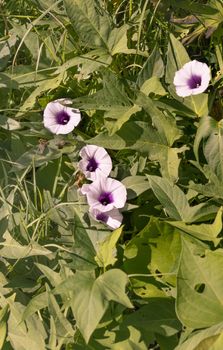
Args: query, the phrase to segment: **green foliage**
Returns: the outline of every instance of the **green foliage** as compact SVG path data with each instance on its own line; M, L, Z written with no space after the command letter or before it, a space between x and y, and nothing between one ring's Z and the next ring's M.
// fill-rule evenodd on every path
M220 248L214 251L204 250L199 254L196 250L198 248L186 240L183 240L183 245L178 275L178 282L177 309L177 313L181 321L187 326L191 328L201 328L208 327L221 322L221 311L222 306L221 302L223 286L222 281L221 259L223 259L222 249ZM205 308L203 307L205 302Z
M0 350L147 350L222 350L223 336L222 300L223 296L222 271L223 141L222 116L223 52L222 39L223 1L184 0L147 1L119 0L34 0L4 0L0 6L0 151ZM106 148L112 159L113 168L110 176L122 182L127 190L127 203L122 209L123 225L112 232L108 227L92 218L85 198L78 190L86 180L78 167L80 149L89 143ZM73 108L81 109L81 123L68 135L54 135L43 127L43 110L49 102L61 98L72 99ZM204 93L183 98L177 95L173 82L175 74L185 63L195 59L208 64L212 73L212 80Z
M123 305L128 308L132 308L132 305L125 293L125 287L128 281L126 275L120 270L114 269L104 273L96 279L95 278L93 273L89 272L78 272L73 276L63 281L56 289L56 293L67 294L67 290L71 290L71 297L69 303L76 320L79 329L87 343L91 335L100 321L108 306L109 301L113 300Z

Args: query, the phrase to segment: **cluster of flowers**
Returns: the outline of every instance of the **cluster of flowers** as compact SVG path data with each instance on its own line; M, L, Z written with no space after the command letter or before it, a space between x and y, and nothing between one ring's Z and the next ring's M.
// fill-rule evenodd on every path
M126 202L127 194L125 186L119 181L109 177L112 167L112 161L106 150L102 147L99 147L95 145L86 145L81 149L80 154L81 159L79 163L79 168L84 174L86 178L93 182L90 184L85 184L81 187L80 192L87 197L87 201L90 207L89 212L92 217L96 220L104 223L112 229L120 227L123 217L118 209L123 208Z
M122 215L118 210L124 207L127 195L125 186L120 182L114 179L108 177L112 168L112 162L110 157L104 148L93 145L87 145L81 149L80 156L82 159L79 163L79 168L92 183L83 185L81 189L81 193L86 196L90 207L89 212L94 219L106 223L110 228L114 229L120 226L122 221ZM203 92L207 89L211 77L210 68L204 63L194 60L185 64L180 70L176 71L173 82L175 86L177 95L183 97L199 94ZM78 125L81 119L80 111L68 106L73 103L70 99L63 98L48 103L44 111L44 126L55 134L68 134Z
M125 204L127 196L127 192L125 186L120 182L114 179L108 177L112 168L112 160L104 148L93 145L87 145L81 149L80 156L82 159L79 163L79 168L84 174L86 178L93 182L90 184L84 184L81 189L81 193L87 197L87 200L90 207L89 213L95 220L103 222L111 228L116 229L121 225L123 217L118 208L123 208ZM44 111L44 126L55 134L68 134L78 125L81 119L80 111L69 106L73 101L64 98L48 103Z

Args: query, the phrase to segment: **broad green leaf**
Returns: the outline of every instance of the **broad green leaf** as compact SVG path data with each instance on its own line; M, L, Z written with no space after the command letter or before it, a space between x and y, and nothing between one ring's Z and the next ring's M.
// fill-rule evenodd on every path
M184 99L184 105L191 109L193 112L194 110L194 115L197 117L202 117L207 116L209 112L208 107L208 94L204 93L201 93L203 94L189 96Z
M180 69L185 64L190 61L190 58L186 50L179 40L176 39L173 34L170 34L170 39L168 47L167 57L166 76L165 78L167 83L172 84L173 84L174 76L176 71Z
M202 222L212 220L216 215L219 209L219 206L212 204L208 202L204 202L191 207L190 208L190 220L189 218L188 222Z
M199 160L199 146L202 140L203 139L207 139L210 135L213 132L217 132L218 130L218 126L220 129L221 124L222 123L218 122L211 117L207 116L206 116L202 118L201 117L199 124L195 138L194 143L194 152L197 160Z
M221 181L223 177L223 124L220 122L216 122L216 126L215 128L208 138L204 145L204 154L209 166Z
M170 336L177 333L181 329L181 325L176 315L175 310L174 300L169 298L151 298L146 305L143 306L138 310L124 317L123 322L121 326L126 326L130 325L141 331L148 332L158 333L163 335Z
M141 107L140 107L136 105L132 105L134 106L129 106L123 107L125 106L115 107L111 107L111 109L105 113L104 117L105 119L105 125L108 131L109 135L111 135L111 136L119 130L125 122L127 122L130 118L133 115L141 110Z
M74 238L74 242L73 246L69 249L71 253L64 253L63 256L69 259L72 259L71 266L76 269L81 270L90 270L95 269L97 265L95 261L96 251L94 246L89 236L88 232L88 228L81 218L78 212L75 207L73 212L74 216L73 218L74 226L73 232Z
M135 328L134 326L130 325L128 328L128 332L129 336L128 339L124 340L119 342L119 341L112 344L110 349L113 350L147 350L147 347L145 343L142 339L141 333L136 329Z
M192 328L202 328L209 327L222 321L223 305L222 306L223 290L223 272L221 267L223 262L223 249L218 249L214 251L206 250L204 251L203 255L198 255L195 251L195 245L191 243L187 240L183 238L183 242L181 258L178 274L177 293L177 300L176 304L178 317L185 326Z
M122 233L123 227L120 227L112 232L110 236L109 236L103 241L99 244L99 248L96 256L95 259L99 266L104 267L105 270L107 266L112 265L116 262L117 258L116 257L116 244Z
M54 287L61 283L62 279L60 273L56 272L49 267L45 265L37 263L35 264L38 268L49 281L52 286Z
M180 236L179 232L164 222L160 222L157 218L151 218L149 223L145 226L141 232L130 240L126 246L124 252L125 259L124 264L125 271L131 276L131 284L133 289L136 294L143 298L163 297L166 296L162 289L160 281L168 282L172 285L176 284L176 272L178 267L181 248ZM169 254L165 255L168 250ZM166 259L162 259L164 255Z
M218 341L219 336L222 334L223 328L223 324L222 322L220 323L215 325L209 328L204 329L197 332L188 339L181 344L177 346L175 350L198 350L200 345L204 340L212 338L215 342ZM211 350L207 347L203 349L201 350ZM216 350L220 350L221 348L217 349L215 349Z
M108 48L108 41L109 35L111 31L111 26L110 19L102 8L98 8L98 4L93 0L64 0L64 4L66 9L67 14L71 21L73 27L84 45L87 45L88 47L95 48L101 47Z
M164 336L160 334L156 334L156 340L159 345L161 349L170 350L175 349L177 345L179 342L179 336L176 334L173 335L169 337Z
M207 241L212 241L215 245L216 246L218 245L221 239L222 238L217 238L217 237L220 233L222 229L222 208L220 208L213 223L214 224L210 224L190 225L183 222L171 221L167 222L172 226L176 227L185 232L188 233L196 238Z
M217 121L210 117L205 117L201 119L196 135L194 145L194 152L198 161L199 159L198 150L199 152L199 145L203 139L203 148L204 154L209 166L213 173L217 176L220 181L222 181L223 173L223 125L221 121Z
M36 103L36 99L39 95L48 90L52 90L57 88L61 83L61 81L65 78L65 74L67 73L61 73L55 77L51 77L51 79L47 79L40 84L39 85L29 96L25 101L21 107L21 111L16 114L16 117L18 117L22 115L25 112L34 107L35 103Z
M209 112L208 107L208 94L204 93L197 95L193 95L183 98L178 96L175 91L175 87L173 86L169 86L169 90L174 99L174 103L177 107L177 101L181 102L181 105L188 108L190 112L186 113L186 117L191 117L195 118L199 117L203 117L207 116ZM183 111L183 106L182 109Z
M180 234L178 230L173 228L164 222L157 220L159 219L152 218L147 226L143 230L143 236L148 237L148 241L150 246L151 252L151 258L150 262L148 266L152 274L157 274L157 270L161 274L160 278L174 286L176 285L176 276L178 268L181 251L181 239ZM168 250L168 256L166 253ZM163 258L165 255L165 259Z
M94 94L90 96L85 96L77 98L73 100L74 104L78 107L86 110L89 109L106 110L110 111L111 108L122 107L126 106L129 108L133 106L128 97L125 91L125 87L122 80L115 75L115 74L107 70L103 70L103 89L99 90Z
M21 318L25 308L22 304L14 301L15 295L7 299L7 301L1 298L0 303L1 307L3 303L8 303L10 308L10 312L8 322L7 340L11 343L13 350L25 350L29 349L34 350L45 350L45 341L47 336L41 320L35 315L29 317L29 318L26 322L22 322Z
M67 343L71 341L74 335L74 330L71 324L67 319L61 310L56 300L56 299L52 293L48 292L47 294L48 298L47 297L48 304L48 308L51 316L53 317L55 324L56 333L59 340L64 339L63 343Z
M139 93L137 97L136 103L140 106L150 115L152 122L155 126L159 133L160 138L161 138L163 143L169 145L167 146L172 146L173 142L180 138L182 134L182 133L178 128L176 125L176 122L174 118L168 115L166 115L157 108L152 100L147 96L146 97L143 93Z
M148 274L150 273L148 267L151 260L151 248L149 244L148 243L148 238L146 237L142 237L138 234L129 241L126 245L124 252L124 256L125 258L124 263L124 267L125 271L129 274Z
M27 318L35 313L40 310L47 307L48 305L47 297L47 293L45 292L42 293L37 295L33 297L32 298L26 307L23 313L22 317L22 321L25 321Z
M160 164L161 168L160 170L163 177L173 182L177 181L179 177L178 175L178 171L181 159L178 156L179 153L183 152L188 149L186 148L188 147L184 146L180 148L174 148L168 147L161 149L159 154L154 154L154 156L151 155L151 160L158 160Z
M221 335L213 336L202 341L195 349L196 350L204 350L212 348L210 349L213 350L220 350L222 349L223 339L223 333L219 334Z
M138 196L150 188L150 185L146 176L142 176L136 175L134 176L129 176L123 179L122 182L125 187L126 187L127 191L127 195L128 199L132 199Z
M169 181L169 180L155 176L148 176L152 190L158 199L164 207L169 216L177 220L184 221L188 221L190 218L190 208L186 196L180 188Z
M154 76L149 79L145 81L144 82L139 90L143 93L148 96L148 95L152 93L156 95L165 96L167 93L163 86L162 85L158 77Z
M102 275L95 279L93 272L81 272L77 271L75 275L63 281L62 284L55 289L55 293L66 293L68 289L73 292L73 297L71 298L70 305L74 314L77 324L77 326L81 332L86 342L88 342L91 335L97 326L106 310L111 300L112 300L121 304L128 308L132 308L133 307L126 294L125 293L125 287L128 282L128 279L126 274L120 270L114 269L106 272Z
M3 348L5 341L7 333L7 321L9 312L9 308L7 304L1 311L0 309L0 350L3 349Z
M222 182L210 168L208 165L204 165L202 169L199 165L199 170L201 170L203 174L208 180L209 181L205 184L198 184L191 181L190 180L189 187L194 190L198 193L201 193L208 197L221 198L223 198L223 184ZM194 164L197 166L197 164L193 163Z
M208 182L208 183L203 185L201 184L196 184L191 181L190 186L190 188L194 190L198 193L202 194L205 196L210 197L223 199L223 184L219 182L218 177L216 182ZM214 176L211 177L214 178Z
M78 56L66 61L66 62L59 67L57 69L54 73L55 74L59 74L65 72L70 69L71 69L76 66L82 67L80 69L80 73L75 75L78 79L83 80L81 79L86 79L88 75L99 69L102 66L108 66L111 62L112 58L111 57L105 49L101 48L90 51L80 57Z
M32 242L31 241L29 245L22 245L15 240L10 234L9 232L5 232L4 237L5 241L0 243L0 255L8 259L24 259L31 256L35 256L42 255L48 257L50 260L53 256L53 255L51 251L41 246L37 243L36 242Z
M164 66L158 47L156 46L153 50L151 54L146 61L143 66L137 78L137 83L142 89L142 85L149 79L153 77L161 78L163 76L164 72Z
M110 137L109 137L107 133L102 133L91 139L87 141L90 144L94 144L99 145L108 149L121 150L125 148L139 151L143 153L148 153L159 154L160 149L168 147L165 145L163 145L162 141L158 133L147 124L149 123L141 122L130 122L125 123L120 130Z
M119 28L114 28L109 34L108 42L107 44L110 52L112 56L113 56L118 53L128 53L129 51L127 43L127 30L129 29L129 25L125 24Z
M167 179L156 176L147 175L150 182L151 187L155 195L162 205L169 216L177 221L192 222L210 219L213 215L218 210L216 206L211 205L208 203L201 203L192 207L190 207L186 196L182 190L176 185Z

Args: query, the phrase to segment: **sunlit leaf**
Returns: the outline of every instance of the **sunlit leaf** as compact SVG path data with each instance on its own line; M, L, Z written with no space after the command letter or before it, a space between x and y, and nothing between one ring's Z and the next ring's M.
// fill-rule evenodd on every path
M203 251L203 254L198 255L195 250L195 246L187 240L183 240L183 245L180 264L178 274L177 312L178 316L183 324L191 328L202 328L211 326L222 321L222 316L223 308L222 304L223 288L223 275L221 267L223 260L223 250L219 249L212 251L209 250Z
M69 290L73 290L73 296L70 302L70 305L74 314L77 324L87 343L91 335L97 326L108 306L108 302L112 300L121 304L128 308L132 308L132 305L129 299L125 293L125 287L128 282L128 279L126 274L120 270L114 269L106 272L102 275L95 279L93 272L78 272L73 276L62 282L62 284L56 288L56 293L63 293Z

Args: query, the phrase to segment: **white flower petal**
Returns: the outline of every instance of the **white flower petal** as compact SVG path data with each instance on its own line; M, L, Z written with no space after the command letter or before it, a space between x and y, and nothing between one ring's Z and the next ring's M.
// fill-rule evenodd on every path
M76 112L73 108L67 107L66 106L66 110L70 117L70 120L68 124L72 122L72 123L73 126L77 126L79 123L81 119L81 115L79 111L78 113L76 109Z
M184 65L179 71L185 72L184 73L187 77L189 79L192 73L193 62L195 61L190 61L185 64Z
M81 159L83 160L80 160L78 164L79 168L82 172L85 172L88 164L88 160L87 162L85 159Z
M188 78L189 80L188 73L187 75L184 71L180 70L175 73L174 80L174 85L179 86L177 85L182 86L187 85Z
M55 120L55 118L49 118L45 120L44 121L44 127L49 128L52 126L56 125L57 127L58 125Z
M97 149L95 151L94 155L97 160L101 160L100 161L105 159L105 160L110 158L110 157L107 152L103 147L97 147Z
M82 195L86 195L89 190L89 184L83 184L81 188L80 187L79 191Z
M87 145L85 146L80 150L79 154L81 158L85 158L89 159L89 158L93 157L96 151L98 146L94 145Z
M113 207L120 208L124 207L127 197L127 192L125 187L121 182L114 179L108 178L107 187L109 192L111 192L113 196L115 205Z
M127 196L127 192L125 186L120 182L111 178L101 177L89 185L88 192L86 193L89 206L102 212L106 212L114 208L120 208L124 207L126 200Z
M121 226L123 218L122 214L116 209L111 210L108 214L107 212L108 216L108 219L106 223L110 228L115 229L119 228Z
M107 175L111 172L112 166L112 162L109 161L105 163L103 162L100 163L98 169L107 176L109 176Z
M64 106L62 105L58 102L53 101L49 103L48 104L45 109L44 112L44 114L50 113L54 115L56 118L56 113L59 112L64 109Z
M176 92L178 96L182 97L186 97L191 95L192 94L191 89L190 89L186 86L176 86Z
M184 97L192 95L200 94L206 90L209 84L211 77L210 68L204 63L200 62L196 60L194 60L185 64L180 70L175 73L174 80L173 82L176 88L176 92L178 96Z
M90 209L90 214L95 220L100 221L104 223L112 229L116 229L121 226L121 225L123 218L122 214L120 213L118 209L113 209L109 211L105 212L101 212L97 209Z
M56 134L67 134L71 132L74 128L74 126L73 125L68 123L67 125L58 125L58 129Z
M48 129L53 133L58 134L67 134L71 132L74 128L74 127L78 125L81 119L81 116L79 110L76 110L70 107L65 106L71 102L67 99L59 99L48 103L44 111L43 116L43 120L44 126ZM68 115L69 117L66 124L59 123L57 119L60 112L61 112Z
M85 145L80 151L79 155L80 155L82 159L79 163L79 167L83 173L84 173L86 178L92 181L94 181L98 178L102 176L108 176L112 168L112 161L106 150L102 147L101 147L94 145ZM89 171L88 164L91 168Z

